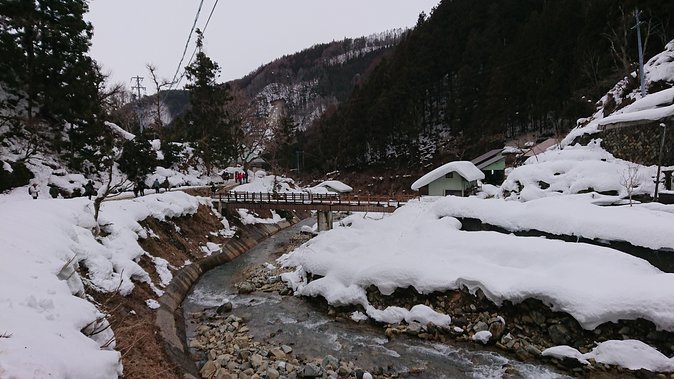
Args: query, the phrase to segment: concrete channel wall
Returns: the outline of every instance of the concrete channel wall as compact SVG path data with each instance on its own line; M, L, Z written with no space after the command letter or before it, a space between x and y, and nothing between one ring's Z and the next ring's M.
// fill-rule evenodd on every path
M164 344L164 349L171 360L186 373L199 378L199 372L191 357L187 346L181 304L192 287L204 273L211 269L228 262L248 251L260 242L279 231L301 221L295 217L291 222L285 220L275 224L252 224L240 228L241 233L228 241L222 248L222 252L208 257L184 267L174 274L173 278L158 301L161 306L157 309L155 322Z

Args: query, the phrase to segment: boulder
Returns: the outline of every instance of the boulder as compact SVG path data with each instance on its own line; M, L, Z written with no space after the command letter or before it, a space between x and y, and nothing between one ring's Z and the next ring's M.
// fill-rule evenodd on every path
M219 314L227 313L232 311L233 307L232 303L228 300L227 300L215 310Z

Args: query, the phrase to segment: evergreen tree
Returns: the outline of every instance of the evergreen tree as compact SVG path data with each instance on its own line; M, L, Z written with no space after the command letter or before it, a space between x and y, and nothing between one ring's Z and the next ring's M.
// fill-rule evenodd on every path
M130 140L126 141L123 146L123 151L118 161L119 169L126 174L130 181L135 181L138 179L143 179L156 168L157 164L156 154L148 140L140 136Z
M238 131L238 126L230 116L225 104L231 100L228 85L215 83L221 67L203 52L203 34L198 30L197 44L198 50L195 61L189 66L185 68L186 76L190 82L186 87L190 94L190 102L191 108L185 117L185 135L189 141L195 142L197 155L203 160L208 174L215 165L227 164L236 154L236 143Z
M162 167L166 168L170 168L176 164L181 164L183 161L183 150L181 146L167 139L161 139L161 149L163 153L163 159L159 163Z
M32 128L35 116L40 116L41 120L54 124L94 122L95 116L100 113L100 105L98 101L98 85L104 80L95 63L87 54L93 31L91 24L83 20L83 16L88 10L87 0L40 0L34 1L8 0L0 2L0 54L3 58L0 62L0 80L26 99L28 105L26 125Z

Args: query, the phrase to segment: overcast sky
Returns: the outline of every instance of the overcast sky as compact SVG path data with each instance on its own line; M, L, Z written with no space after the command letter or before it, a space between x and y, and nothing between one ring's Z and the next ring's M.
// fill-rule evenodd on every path
M421 10L428 13L440 0L259 0L220 0L205 34L206 53L222 66L221 82L239 78L276 58L302 50L315 44L376 33L395 28L414 26ZM105 73L111 73L111 81L129 83L132 76L138 75L146 77L145 84L152 93L145 64L151 63L158 67L160 76L170 79L175 73L199 4L199 0L90 0L90 13L86 17L94 26L91 54L103 67ZM202 28L216 0L205 0L197 26ZM192 38L185 60L189 59L194 47Z

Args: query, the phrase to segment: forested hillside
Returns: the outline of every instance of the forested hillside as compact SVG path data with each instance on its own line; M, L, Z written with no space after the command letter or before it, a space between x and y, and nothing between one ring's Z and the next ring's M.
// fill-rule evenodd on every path
M395 166L414 166L432 159L469 158L492 147L502 147L505 139L529 131L545 134L557 134L574 126L577 119L593 113L596 101L617 81L635 71L638 58L634 11L638 4L642 12L641 25L646 59L661 51L674 34L674 3L658 1L627 2L616 0L579 1L499 0L477 2L470 0L445 0L427 17L422 14L415 29L404 37L391 56L384 59L365 82L335 112L327 112L316 125L297 138L295 148L304 151L306 168L326 170L349 167L357 169L380 161Z
M315 45L300 52L282 57L257 69L243 78L232 82L232 87L240 89L242 97L250 102L256 116L267 121L276 106L293 119L299 129L304 130L326 110L347 98L355 87L368 75L386 53L397 44L405 31L398 29L369 36Z

